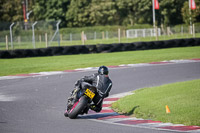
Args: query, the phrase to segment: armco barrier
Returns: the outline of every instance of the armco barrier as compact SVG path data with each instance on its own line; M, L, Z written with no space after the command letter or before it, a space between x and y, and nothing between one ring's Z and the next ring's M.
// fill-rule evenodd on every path
M52 47L36 49L28 49L24 50L20 49L16 50L0 50L0 58L14 58L33 57L45 56L64 55L80 54L97 53L113 52L128 51L140 50L157 49L167 48L178 47L196 46L200 46L200 38L191 38L189 39L177 39L162 41L141 42L126 43L110 44L87 45L68 46L56 47Z

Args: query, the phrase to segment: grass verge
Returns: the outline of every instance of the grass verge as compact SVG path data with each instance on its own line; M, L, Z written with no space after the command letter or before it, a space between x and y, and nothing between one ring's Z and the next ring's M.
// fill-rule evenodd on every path
M74 69L78 68L91 67L96 67L102 65L110 66L111 65L129 64L142 63L154 62L166 60L179 59L185 59L200 58L200 46L196 46L198 47L185 47L179 48L161 49L155 50L133 51L125 52L105 53L93 54L71 55L59 56L41 57L27 58L5 59L0 59L0 76L12 75L19 74L30 73L46 71L58 71Z
M112 104L112 108L118 112L119 112L135 116L136 117L140 118L156 120L164 122L169 122L178 124L191 125L196 125L200 126L200 103L199 105L200 97L199 98L200 90L200 80L192 80L194 81L181 82L165 85L157 87L147 88L142 89L134 91L136 93L132 95L122 98L116 102ZM168 105L171 112L167 114L165 110L165 105Z

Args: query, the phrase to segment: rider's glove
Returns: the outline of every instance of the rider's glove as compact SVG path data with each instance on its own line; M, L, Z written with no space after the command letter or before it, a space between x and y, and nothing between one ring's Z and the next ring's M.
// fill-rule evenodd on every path
M81 79L79 79L79 80L75 82L75 86L78 87L80 86L81 82L85 81L84 80L83 78Z

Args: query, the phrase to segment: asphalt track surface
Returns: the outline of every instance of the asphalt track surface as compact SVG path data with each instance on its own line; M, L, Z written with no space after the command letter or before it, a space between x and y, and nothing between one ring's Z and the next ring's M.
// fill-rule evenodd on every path
M88 133L155 133L159 133L172 132L170 131L163 131L159 130L125 126L103 123L86 119L77 119L73 120L64 117L63 113L64 113L67 96L69 96L69 93L73 88L75 81L85 75L89 75L95 72L93 71L88 71L86 72L75 72L49 76L33 77L17 79L0 80L0 133L81 133L79 132ZM139 67L123 68L110 69L110 77L114 84L110 94L115 94L130 91L141 88L145 87L158 86L164 84L183 81L191 80L196 79L200 79L200 61L191 63L169 64Z

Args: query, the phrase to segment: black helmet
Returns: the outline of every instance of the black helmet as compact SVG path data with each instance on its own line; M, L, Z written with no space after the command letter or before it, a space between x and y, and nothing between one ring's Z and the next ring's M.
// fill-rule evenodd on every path
M105 66L100 66L98 70L98 74L101 74L108 75L109 71L107 67Z

